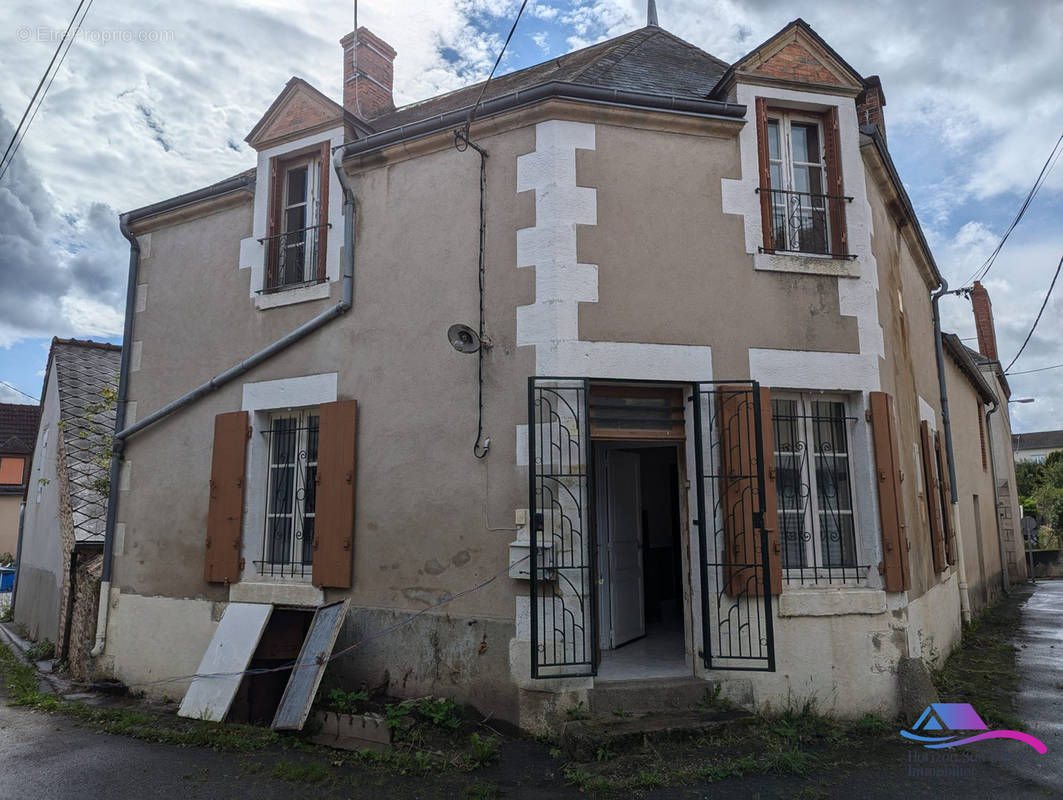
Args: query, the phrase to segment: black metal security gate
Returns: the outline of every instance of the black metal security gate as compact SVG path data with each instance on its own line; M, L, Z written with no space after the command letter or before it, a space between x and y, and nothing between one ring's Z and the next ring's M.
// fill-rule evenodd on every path
M596 605L596 544L594 540L592 471L590 459L589 380L583 379L530 378L528 390L529 414L528 434L531 531L530 583L532 652L531 657L532 676L539 678L595 675L598 659L598 643Z
M769 541L763 518L766 505L764 467L773 454L764 452L760 387L755 381L698 383L693 394L697 508L698 516L703 639L703 656L708 669L775 671L771 583L767 566L769 562Z
M763 520L766 504L764 470L773 453L765 453L759 384L749 381L686 383L692 390L689 398L693 432L698 535L703 657L709 669L775 671L768 533ZM528 431L530 527L531 673L536 678L596 675L599 656L597 605L597 546L594 519L594 484L591 454L589 379L532 377L528 384Z

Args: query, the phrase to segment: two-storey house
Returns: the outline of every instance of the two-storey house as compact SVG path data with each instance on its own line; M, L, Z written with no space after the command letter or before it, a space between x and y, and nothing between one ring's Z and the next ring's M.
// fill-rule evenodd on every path
M301 636L315 607L350 598L333 675L400 696L444 694L531 729L627 680L698 693L718 681L727 696L762 707L810 698L840 714L898 710L898 665L910 658L934 665L956 645L969 603L962 571L965 530L945 487L950 463L932 295L944 284L887 148L881 82L861 75L800 19L731 65L652 25L523 70L402 108L392 102L393 49L364 27L343 38L343 105L294 77L247 138L259 160L247 173L122 216L131 251L126 335L96 653L98 670L155 693L181 695L227 613L244 606L267 607L242 634L247 667L283 664L275 642ZM259 676L232 683L226 703L276 704L284 684Z

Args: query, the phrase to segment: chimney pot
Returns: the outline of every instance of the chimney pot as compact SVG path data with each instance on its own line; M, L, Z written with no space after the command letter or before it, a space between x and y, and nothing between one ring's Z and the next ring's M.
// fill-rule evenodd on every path
M998 360L997 344L995 333L995 326L989 294L980 282L975 281L970 293L975 321L979 352L991 360Z
M368 121L394 109L393 94L393 67L396 51L383 40L364 27L359 27L340 40L344 55L344 108L360 119Z

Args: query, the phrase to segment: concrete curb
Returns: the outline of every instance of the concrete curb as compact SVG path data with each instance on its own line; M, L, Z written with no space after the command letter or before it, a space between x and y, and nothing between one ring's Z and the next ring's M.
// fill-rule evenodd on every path
M53 694L60 696L69 691L70 686L56 675L41 670L36 663L27 658L26 651L31 644L20 637L9 628L10 623L1 623L0 628L0 638L11 647L12 651L21 662L34 667L37 672L39 680L43 679Z

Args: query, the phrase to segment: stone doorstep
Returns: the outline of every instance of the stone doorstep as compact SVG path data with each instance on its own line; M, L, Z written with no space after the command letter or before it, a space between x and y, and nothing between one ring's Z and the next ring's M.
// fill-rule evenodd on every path
M645 713L622 718L600 716L587 720L566 722L561 737L561 747L567 757L583 761L594 760L601 748L617 752L639 746L648 741L662 741L678 737L687 737L734 725L743 724L755 716L749 712L739 709L720 710L687 710Z
M616 681L603 681L597 678L594 686L588 693L588 710L593 714L603 714L615 712L646 713L662 711L682 711L699 707L718 687L722 688L721 696L740 706L753 707L752 686L751 682L738 680L716 681L690 677L667 679L640 679Z
M387 752L392 740L392 732L381 715L373 714L350 715L327 711L316 711L314 715L312 724L319 728L311 738L313 742L334 748L354 751L369 750L380 753Z

